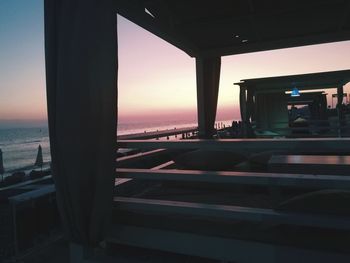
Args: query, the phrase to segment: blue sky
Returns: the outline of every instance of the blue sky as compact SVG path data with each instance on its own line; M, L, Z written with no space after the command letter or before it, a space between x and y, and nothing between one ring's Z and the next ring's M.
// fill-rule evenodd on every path
M0 3L0 101L0 120L9 119L42 119L46 117L45 85L44 84L44 54L43 15L43 1L33 0L24 1L18 0L1 0Z

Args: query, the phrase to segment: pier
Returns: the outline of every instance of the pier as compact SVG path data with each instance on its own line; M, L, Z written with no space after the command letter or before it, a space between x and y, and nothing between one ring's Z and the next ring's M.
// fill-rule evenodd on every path
M171 129L167 129L165 130L145 132L141 133L129 134L117 136L117 140L144 140L172 136L182 134L184 138L185 138L189 137L187 135L192 133L192 134L197 132L198 131L198 127L184 127L186 128L182 128L176 129L178 128Z

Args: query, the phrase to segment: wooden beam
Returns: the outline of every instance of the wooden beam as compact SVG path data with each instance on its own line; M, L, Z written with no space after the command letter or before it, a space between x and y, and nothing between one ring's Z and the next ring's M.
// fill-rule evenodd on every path
M190 56L195 56L200 53L195 44L190 41L169 24L152 17L145 12L145 7L140 1L130 0L119 0L115 2L115 9L117 13L150 32L180 49L185 52Z
M301 170L303 173L318 174L322 177L321 175L333 174L336 175L343 175L338 177L350 178L350 156L324 155L273 155L270 159L268 165L269 171L279 173L300 173Z
M219 260L224 260L229 262L252 263L261 262L278 263L282 262L287 263L312 263L310 262L325 263L333 262L342 263L349 263L349 254L338 253L321 250L313 250L273 244L244 240L223 238L214 236L206 236L193 233L178 232L158 229L133 226L119 225L113 225L106 240L110 242L172 252L209 258Z
M46 195L55 193L56 191L55 185L51 184L52 185L45 186L39 189L34 190L27 192L14 196L8 198L9 202L13 204L17 204L23 202L30 201L39 197Z
M221 46L204 49L201 49L201 56L203 57L222 56L240 54L254 52L272 50L286 48L319 44L336 42L341 41L350 40L350 30L343 30L332 33L320 33L316 35L312 35L298 36L273 40L268 41L268 40L260 42L253 42L241 43L237 45Z
M0 188L0 191L11 189L19 188L26 185L38 183L43 181L51 179L53 177L50 175L49 175L42 177L42 178L26 180L26 181L15 184Z
M156 166L150 169L151 170L156 170L168 168L169 170L169 167L173 167L175 165L174 161L169 161L167 162L166 162L162 164Z
M270 209L254 208L236 206L200 203L173 201L123 197L114 197L114 209L126 211L130 211L140 213L154 213L158 215L166 215L173 214L184 216L198 217L216 220L240 220L254 222L266 222L280 224L285 224L302 226L328 228L346 230L350 230L349 216L339 216L310 213L287 212Z
M268 150L285 150L289 152L328 153L334 152L339 153L346 153L350 151L350 138L299 138L281 139L233 139L205 140L197 139L174 141L158 141L136 140L122 140L117 142L118 148L131 148L154 149L166 148L167 149L197 149L220 150L229 150L235 152L256 152Z
M117 171L119 176L123 178L127 178L149 180L172 181L197 182L215 183L234 184L273 186L295 187L302 188L314 188L321 189L325 188L340 189L350 189L350 176L324 175L298 174L263 173L244 172L212 171L180 170L172 170L164 169L160 170L138 169L119 168Z
M119 167L123 165L127 165L131 163L138 162L148 158L153 158L159 155L161 155L165 154L167 150L165 149L154 149L152 150L135 154L127 156L125 156L117 158L117 166ZM120 147L118 148L122 148L124 147Z

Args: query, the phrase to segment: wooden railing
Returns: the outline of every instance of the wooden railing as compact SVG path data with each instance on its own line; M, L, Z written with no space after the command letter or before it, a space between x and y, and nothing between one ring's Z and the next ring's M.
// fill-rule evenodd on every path
M268 150L285 150L299 152L323 152L321 153L330 152L335 153L350 152L350 138L288 138L290 139L281 138L275 139L231 139L209 140L203 140L197 139L174 141L160 141L138 140L122 140L117 142L118 148L128 148L153 149L199 149L222 150L229 150L235 152L256 152Z

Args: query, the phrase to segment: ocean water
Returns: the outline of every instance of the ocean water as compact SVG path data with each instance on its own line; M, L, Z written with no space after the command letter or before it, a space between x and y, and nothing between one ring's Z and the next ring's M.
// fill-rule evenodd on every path
M41 145L43 153L44 167L48 167L51 159L50 154L50 149L48 129L47 127L42 127L40 128L22 128L0 129L0 149L2 149L5 172L10 173L19 169L29 170L35 168L34 165L39 145ZM193 122L168 120L170 121L162 121L126 123L118 123L118 135L139 133L170 129L188 127L196 127L197 123ZM220 121L216 123L222 123L226 125L231 125L231 121Z
M118 123L118 130L117 135L131 134L147 132L153 132L159 130L164 130L178 128L197 127L198 125L196 121L171 120L165 121L164 120L160 121L155 120L151 122L132 122L124 123L122 122ZM232 124L232 120L222 120L215 122L218 124L225 124L225 126L231 126Z
M136 122L120 123L118 124L118 128L117 135L131 134L147 132L153 132L159 130L164 130L178 128L192 127L196 127L198 124L194 122L168 121L155 121L153 122Z
M49 143L48 128L42 127L44 128L22 128L4 129L0 129L0 147L3 153L3 159L4 167L6 172L10 172L20 168L27 169L34 168L34 164L37 156L38 146L41 145L43 153L43 159L46 166L50 161Z

